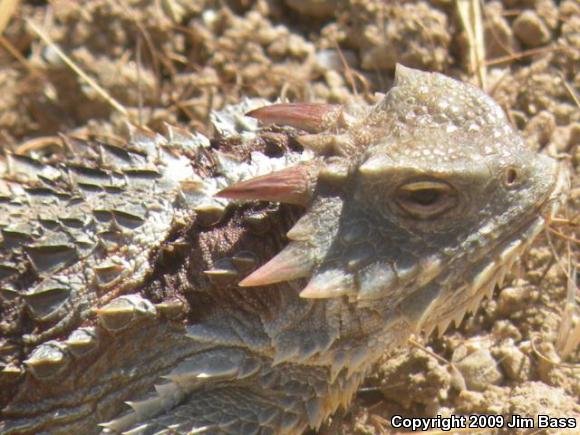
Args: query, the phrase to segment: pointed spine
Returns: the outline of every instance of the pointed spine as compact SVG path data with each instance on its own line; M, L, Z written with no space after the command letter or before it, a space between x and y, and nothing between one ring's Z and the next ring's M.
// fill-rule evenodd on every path
M315 261L308 253L307 249L297 243L291 243L277 255L264 265L255 271L239 283L240 286L245 287L266 285L308 276L311 272L315 265Z
M237 183L217 193L216 196L237 200L252 200L271 201L302 205L307 205L310 201L313 194L319 169L318 163L310 163L291 167L265 175L257 177Z
M248 116L258 119L262 123L268 125L275 124L297 128L312 133L321 132L338 123L342 110L341 106L328 104L304 103L299 103L291 104L283 103L263 107L247 113Z

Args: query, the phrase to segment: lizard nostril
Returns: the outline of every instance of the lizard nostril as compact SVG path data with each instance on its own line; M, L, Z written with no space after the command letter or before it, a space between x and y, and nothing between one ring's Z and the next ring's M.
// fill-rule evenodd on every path
M506 170L505 177L505 183L507 187L511 187L515 185L518 180L519 176L517 169L511 167Z

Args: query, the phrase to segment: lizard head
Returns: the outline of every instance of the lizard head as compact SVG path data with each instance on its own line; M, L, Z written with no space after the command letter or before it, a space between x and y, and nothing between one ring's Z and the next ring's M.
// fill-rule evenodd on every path
M273 105L251 113L260 120L299 127L311 132L300 140L319 156L307 163L233 185L221 192L222 196L241 200L255 199L288 202L306 205L306 213L288 233L289 245L279 254L240 283L244 286L254 286L307 277L309 282L299 295L306 298L331 298L341 296L364 303L397 305L413 296L417 299L417 314L410 314L420 324L431 324L457 311L451 307L476 305L485 291L491 290L523 249L542 227L560 178L556 162L527 148L498 105L479 89L436 73L428 73L398 66L393 87L378 104L368 109L323 105Z

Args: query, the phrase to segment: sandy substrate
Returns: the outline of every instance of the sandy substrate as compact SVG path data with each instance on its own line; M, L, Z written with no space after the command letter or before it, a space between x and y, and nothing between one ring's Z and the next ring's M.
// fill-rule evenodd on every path
M568 0L509 0L487 2L482 14L485 62L472 72L470 42L454 1L303 0L213 1L193 0L91 1L53 0L49 5L36 1L22 2L3 33L5 39L0 46L0 147L30 151L57 144L57 133L92 135L114 141L125 138L127 121L162 130L165 122L196 129L210 135L208 112L246 96L259 96L274 100L346 102L354 98L372 103L376 93L389 89L396 63L443 73L478 84L485 72L484 87L502 106L532 147L557 158L571 167L572 190L558 217L488 302L440 338L416 337L416 343L396 355L386 356L371 375L350 409L328 422L320 433L378 434L399 432L390 426L392 415L419 416L488 414L576 418L580 429L580 353L578 349L580 312L577 283L571 271L578 260L578 241L580 109L576 100L580 86L580 2ZM24 21L33 19L113 100L108 101L66 65L55 49L45 45ZM520 433L563 433L564 429L526 429Z

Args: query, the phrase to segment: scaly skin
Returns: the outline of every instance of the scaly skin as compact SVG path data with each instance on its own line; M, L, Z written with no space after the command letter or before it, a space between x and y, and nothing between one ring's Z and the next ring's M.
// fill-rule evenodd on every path
M394 87L374 108L276 104L250 113L264 122L296 127L256 129L254 121L239 115L253 106L238 107L213 115L220 136L211 145L206 138L171 128L166 138L137 130L125 148L69 140L62 154L32 158L9 156L0 162L0 279L1 295L0 395L1 433L155 433L170 428L176 433L298 433L318 426L341 405L345 407L377 357L405 343L411 333L444 329L479 304L544 225L544 218L555 206L566 181L553 160L526 149L520 136L510 127L499 107L479 90L442 76L399 67ZM246 203L254 199L294 204Z

